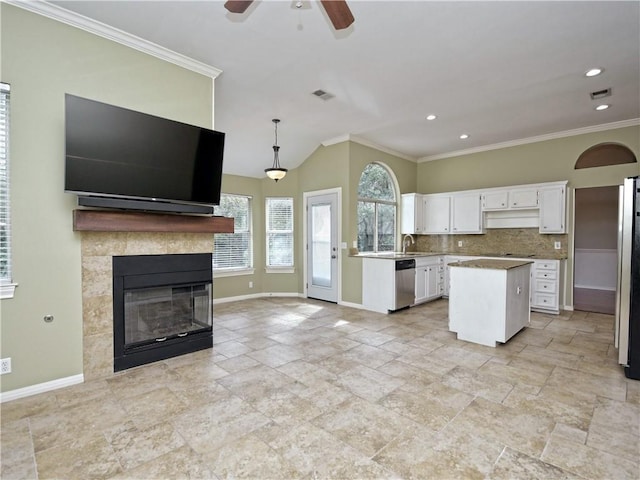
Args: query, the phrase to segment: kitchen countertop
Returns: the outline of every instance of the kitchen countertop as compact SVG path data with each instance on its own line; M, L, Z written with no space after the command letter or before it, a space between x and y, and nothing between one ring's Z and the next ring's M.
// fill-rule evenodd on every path
M506 270L519 267L533 263L533 261L527 260L515 260L493 259L475 259L477 260L472 260L449 263L448 265L452 267L479 268L483 269Z
M555 260L563 260L567 259L567 255L557 254L545 254L541 255L535 254L511 253L473 253L451 252L447 253L443 252L408 252L404 253L400 252L362 252L350 256L365 258L396 259L404 259L422 257L437 256L441 255L458 256L487 257L493 258L516 259L532 259Z

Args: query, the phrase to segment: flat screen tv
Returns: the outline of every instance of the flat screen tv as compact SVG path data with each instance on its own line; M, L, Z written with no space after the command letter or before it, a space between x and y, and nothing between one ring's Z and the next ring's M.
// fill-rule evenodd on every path
M213 214L213 205L219 204L222 173L225 134L220 132L158 117L67 94L65 98L65 191L78 194L79 205L183 213Z

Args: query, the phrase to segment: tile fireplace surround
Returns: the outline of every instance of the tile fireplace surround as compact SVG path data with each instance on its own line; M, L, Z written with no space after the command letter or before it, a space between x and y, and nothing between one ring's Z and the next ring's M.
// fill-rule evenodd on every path
M160 233L138 232L94 232L86 231L81 233L82 299L83 331L83 368L85 381L114 376L112 270L112 256L129 255L195 253L209 253L213 251L213 233Z

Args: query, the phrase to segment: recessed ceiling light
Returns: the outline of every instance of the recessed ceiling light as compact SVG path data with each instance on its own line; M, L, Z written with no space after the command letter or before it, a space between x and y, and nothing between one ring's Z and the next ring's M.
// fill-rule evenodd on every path
M611 106L607 104L602 104L595 107L595 110L600 111L608 109Z
M436 115L432 114L431 114L426 117L427 120L435 120L437 118Z
M458 138L465 140L463 139L468 139L469 137L469 135L467 134L463 134Z
M599 68L592 68L585 72L585 76L588 77L593 77L601 74L604 70L605 69Z

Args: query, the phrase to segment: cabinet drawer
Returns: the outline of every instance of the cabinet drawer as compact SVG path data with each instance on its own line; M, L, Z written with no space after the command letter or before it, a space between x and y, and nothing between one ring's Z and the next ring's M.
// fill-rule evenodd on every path
M557 300L556 295L552 294L547 294L535 292L533 298L532 306L537 307L555 309L557 308Z
M535 280L535 292L549 293L556 294L556 287L557 283L555 281L539 280Z
M557 277L557 273L556 271L548 270L536 270L535 274L535 278L538 279L542 279L555 280Z
M539 262L535 262L535 265L536 269L541 270L539 269L548 270L557 270L558 268L558 263L556 262L546 262L543 261Z

